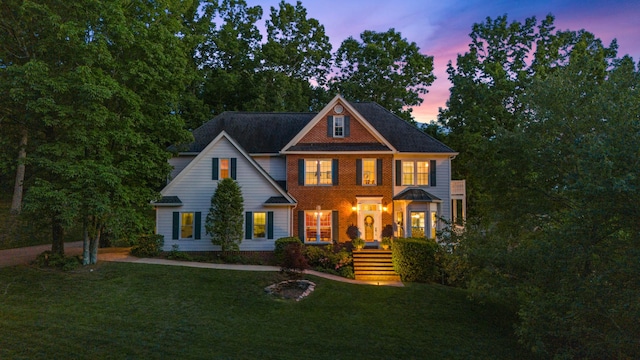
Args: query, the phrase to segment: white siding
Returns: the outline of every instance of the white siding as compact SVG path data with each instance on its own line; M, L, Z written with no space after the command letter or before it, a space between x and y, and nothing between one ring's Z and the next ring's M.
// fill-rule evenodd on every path
M420 161L425 161L436 160L436 186L419 186L429 193L441 199L443 203L439 204L440 211L439 215L447 219L451 219L451 206L450 185L451 181L450 177L451 171L451 162L449 156L433 155L426 154L423 156L412 156L408 155L404 156L400 155L394 157L393 166L394 195L397 195L409 187L416 187L414 186L396 186L395 181L396 177L395 160Z
M164 250L171 250L173 244L178 244L181 251L202 251L219 250L219 247L213 245L204 228L204 224L209 210L211 197L215 191L218 181L212 179L212 158L237 158L237 179L243 194L245 211L258 212L274 211L274 240L247 240L243 238L240 249L244 251L259 250L273 250L275 238L290 236L290 209L286 207L265 207L264 202L272 196L282 196L275 188L233 145L230 141L223 137L219 142L209 149L207 153L201 154L189 168L186 173L169 185L163 192L163 196L178 196L183 203L182 207L157 207L157 233L164 235L165 242ZM201 240L172 240L173 218L173 211L182 212L201 212Z
M254 156L253 158L271 177L275 180L282 181L286 181L286 161L285 157L281 156Z
M193 155L189 155L187 156L181 156L173 157L169 159L169 164L174 168L171 172L169 180L175 179L176 176L196 157Z

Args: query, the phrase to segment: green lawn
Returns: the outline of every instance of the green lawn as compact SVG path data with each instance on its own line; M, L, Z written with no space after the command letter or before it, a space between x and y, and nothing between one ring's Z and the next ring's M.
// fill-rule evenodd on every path
M527 353L519 348L512 334L510 323L513 319L497 306L482 306L467 301L465 291L441 286L414 284L399 288L347 284L309 276L318 285L311 295L300 302L275 299L264 293L264 287L283 278L280 274L203 269L124 263L102 263L96 267L65 273L28 267L0 268L0 359L161 359L499 359L527 358Z

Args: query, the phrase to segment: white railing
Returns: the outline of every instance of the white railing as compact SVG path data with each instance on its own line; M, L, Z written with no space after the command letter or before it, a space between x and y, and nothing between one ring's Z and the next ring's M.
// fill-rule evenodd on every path
M465 180L452 180L451 183L451 196L454 197L461 198L459 197L465 198L466 196L466 187Z

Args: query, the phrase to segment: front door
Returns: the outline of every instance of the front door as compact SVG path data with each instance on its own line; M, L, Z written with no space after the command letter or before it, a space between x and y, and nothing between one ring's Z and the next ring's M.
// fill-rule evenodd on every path
M360 235L366 242L370 242L379 240L381 227L380 228L381 218L381 203L363 203L358 206L360 210L358 215Z

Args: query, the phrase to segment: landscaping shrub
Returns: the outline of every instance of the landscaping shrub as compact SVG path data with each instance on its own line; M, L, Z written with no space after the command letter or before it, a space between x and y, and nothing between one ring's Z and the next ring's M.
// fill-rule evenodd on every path
M163 235L155 234L145 234L138 237L136 245L132 247L131 252L132 255L138 257L154 257L159 255L161 251L164 244L164 239Z
M54 253L50 251L44 251L43 253L39 254L34 262L36 266L43 267L48 267L60 269L64 271L69 271L74 270L81 265L81 261L78 256L66 257L62 255Z
M183 252L179 250L179 245L177 244L173 244L172 246L172 250L167 254L167 258L171 260L194 261L193 260L192 256L187 253Z
M398 238L393 242L392 258L394 269L401 277L402 281L415 282L434 282L439 280L440 274L436 261L436 254L439 250L439 246L433 239L403 238Z
M323 272L350 278L354 278L352 263L353 259L351 254L344 246L336 245L327 245L325 246L307 246L305 249L305 256L307 259L310 267L317 271Z
M277 265L282 265L284 258L286 246L291 243L295 243L302 244L301 240L297 237L285 237L277 239L275 242L274 257Z
M281 264L281 271L293 277L297 277L305 270L309 268L309 265L306 258L304 256L304 245L299 242L290 242L285 246L283 260Z

